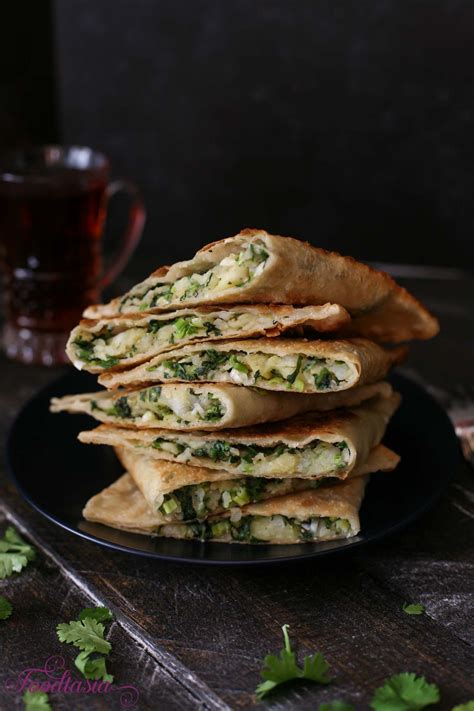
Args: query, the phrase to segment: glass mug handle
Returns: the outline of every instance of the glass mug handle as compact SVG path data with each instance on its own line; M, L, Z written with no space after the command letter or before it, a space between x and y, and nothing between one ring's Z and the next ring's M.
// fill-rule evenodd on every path
M144 203L138 188L131 182L126 180L117 180L108 184L105 192L106 196L107 202L119 192L126 192L129 196L131 201L129 212L128 223L124 232L122 238L102 276L99 282L99 288L103 289L114 281L124 269L137 246L141 237L146 218L146 211Z

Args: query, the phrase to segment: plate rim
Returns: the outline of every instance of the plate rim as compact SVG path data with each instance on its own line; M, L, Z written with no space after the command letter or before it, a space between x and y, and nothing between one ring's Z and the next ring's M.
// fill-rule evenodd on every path
M19 482L11 460L12 442L22 416L37 400L44 396L53 388L60 385L72 377L78 376L78 371L68 367L65 371L34 392L22 405L8 428L5 443L6 474L20 495L32 508L51 523L86 541L113 551L175 564L241 567L248 567L256 565L272 565L291 564L338 554L342 555L393 536L396 532L405 529L428 512L454 478L454 466L442 481L433 489L422 505L402 520L379 532L358 541L360 533L352 539L339 539L345 543L331 549L317 550L318 543L312 544L316 548L299 554L275 556L271 558L234 559L211 559L203 557L191 557L145 550L106 540L73 526L50 513L35 501ZM443 419L451 432L450 445L458 444L453 424L447 413L422 384L405 373L395 370L393 375L412 386L420 388ZM462 459L459 446L453 448L453 462L458 467ZM221 543L190 541L190 543L202 546L208 544L219 546ZM124 533L140 536L131 532ZM97 524L106 528L105 524ZM265 544L257 548L265 548Z

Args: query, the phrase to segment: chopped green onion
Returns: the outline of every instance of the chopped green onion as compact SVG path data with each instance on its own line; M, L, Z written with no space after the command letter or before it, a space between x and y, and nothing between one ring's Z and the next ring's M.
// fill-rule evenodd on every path
M171 498L164 502L160 508L160 511L165 514L170 514L178 508L178 504L175 499Z
M249 368L243 363L233 354L232 354L229 359L229 365L233 368L237 370L246 374L250 373L249 372Z
M240 506L244 506L246 504L250 502L250 497L245 488L243 486L242 488L238 490L236 494L235 493L232 500Z

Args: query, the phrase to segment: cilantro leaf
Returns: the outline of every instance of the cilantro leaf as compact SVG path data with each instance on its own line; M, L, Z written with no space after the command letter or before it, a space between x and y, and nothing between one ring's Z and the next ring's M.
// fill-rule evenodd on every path
M320 652L318 652L313 655L305 657L303 667L302 678L308 679L316 682L325 684L330 682L330 679L327 674L329 667L328 663Z
M458 705L451 710L454 711L474 711L474 700L471 700L467 702L460 705Z
M49 702L48 695L44 692L38 691L34 692L26 691L23 696L23 701L25 705L25 711L52 711L52 708Z
M75 665L81 672L86 679L96 680L100 679L113 684L114 677L107 673L106 665L106 661L104 657L91 658L89 651L81 651L74 661Z
M264 667L260 674L265 681L258 686L256 690L257 697L261 698L279 684L299 677L300 671L297 665L295 655L291 648L287 630L289 625L284 625L282 628L284 639L284 647L281 651L279 656L271 654L267 655L264 659Z
M57 626L57 634L60 641L70 643L82 650L75 659L75 665L81 672L86 679L96 680L100 679L106 682L113 683L113 676L107 673L105 656L91 656L97 653L108 654L111 648L110 643L104 639L105 626L102 622L110 621L113 617L111 612L108 608L101 606L84 608L79 614L79 619L68 623L62 623Z
M8 543L10 547L20 550L26 554L29 550L32 556L28 559L31 560L34 558L34 551L32 547L23 539L13 526L8 526L6 530L2 540Z
M405 613L409 615L421 615L425 611L425 607L420 603L405 603L402 608Z
M12 613L13 607L9 600L1 595L0 597L0 620L4 620L10 617Z
M376 690L370 705L375 711L418 711L426 707L439 701L440 697L439 690L436 685L428 683L424 677L418 677L413 673L404 672L389 678L384 685Z
M14 553L4 553L0 552L0 580L11 576L15 572L19 573L28 563L26 556Z
M92 652L98 652L106 654L110 651L111 647L110 643L104 639L104 625L93 619L85 618L84 620L78 621L72 621L68 623L61 623L57 625L57 634L60 641L70 643L82 650Z
M295 369L286 379L290 384L294 384L294 383L299 372L301 367L302 360L302 356L298 355L297 361Z
M93 607L84 608L79 614L79 620L83 620L87 618L96 620L98 622L104 622L112 620L113 616L111 612L108 608L101 606Z
M6 530L4 535L0 540L0 580L9 577L15 572L20 572L29 562L35 558L35 549L25 541L11 525Z
M258 699L260 700L277 686L291 680L298 679L306 679L321 683L329 683L330 679L327 675L327 671L329 666L321 653L317 653L305 658L303 668L300 668L297 663L295 654L291 648L288 632L289 625L283 625L282 629L284 640L284 647L281 651L279 656L270 654L265 657L263 662L264 666L261 672L261 676L265 681L259 684L255 692Z
M334 701L323 703L319 705L318 711L355 711L354 706L345 702L341 700L334 700Z

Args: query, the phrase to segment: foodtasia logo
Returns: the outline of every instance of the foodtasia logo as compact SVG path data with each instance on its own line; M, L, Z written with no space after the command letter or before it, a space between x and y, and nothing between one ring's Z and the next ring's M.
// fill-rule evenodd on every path
M133 708L138 704L139 692L137 688L130 684L116 684L101 680L81 679L74 678L66 667L64 658L60 656L50 656L42 667L26 668L18 674L17 678L8 680L5 684L5 691L14 694L22 694L27 691L33 692L60 693L72 695L79 694L83 695L92 694L112 696L118 696L121 707L127 709Z

